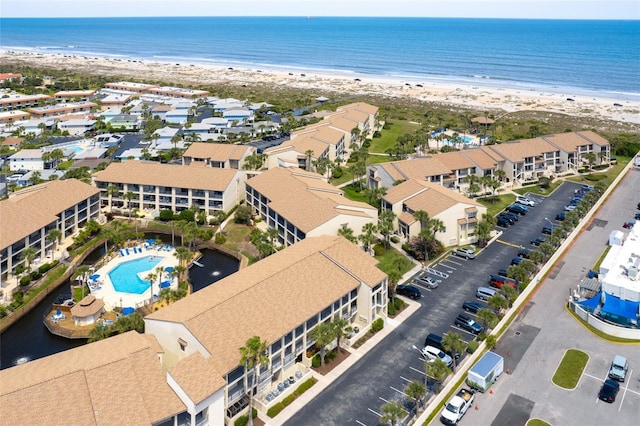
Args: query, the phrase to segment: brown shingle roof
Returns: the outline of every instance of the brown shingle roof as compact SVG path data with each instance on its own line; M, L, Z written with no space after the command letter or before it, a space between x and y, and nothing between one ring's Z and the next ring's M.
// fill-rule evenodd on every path
M296 169L286 168L273 168L247 181L247 186L253 188L270 200L269 207L285 218L299 229L306 233L314 229L340 214L348 214L352 212L346 210L338 211L341 206L349 206L357 209L354 214L361 215L362 210L371 211L373 221L375 208L365 203L350 200L342 195L342 191L324 181L321 175Z
M12 424L80 424L84 425L145 424L156 423L182 411L186 408L167 384L155 350L148 337L133 331L0 371L0 415L3 420Z
M360 283L354 276L359 277L366 285L373 287L385 279L385 274L375 266L376 261L352 243L339 236L325 236L308 238L291 246L209 286L194 294L148 316L146 320L170 321L184 324L212 356L208 359L216 371L223 375L238 366L240 356L238 348L244 346L248 338L257 335L271 343L325 308L337 299L358 287Z
M50 181L30 187L20 191L8 199L0 201L0 217L2 221L2 230L0 234L0 249L5 247L57 220L57 215L68 208L98 193L98 189L75 179Z
M578 147L581 146L593 144L604 146L610 144L604 138L591 131L587 131L583 132L576 132L557 134L545 136L541 138L558 147L564 151L569 153L577 151Z
M497 164L497 161L484 151L480 149L469 149L461 152L462 155L466 157L478 167L484 170L488 170L496 168Z
M134 161L126 161L122 163L112 163L104 170L94 174L94 180L98 182L119 183L127 183L143 185L149 185L223 191L230 185L238 170L232 169L210 168L192 168L188 166L163 164L154 162Z
M474 163L473 163L460 151L453 151L451 152L438 154L436 158L439 161L452 171L471 168L474 167Z
M357 102L350 104L346 105L337 108L337 111L347 110L352 109L364 112L370 115L374 115L378 112L379 108L377 106L371 105L367 103L361 102Z
M86 317L97 313L101 311L104 306L104 301L100 299L96 299L94 295L88 295L79 302L74 306L70 310L72 315L78 317Z
M189 157L205 159L210 159L213 161L224 162L228 160L240 160L245 156L249 155L256 149L251 147L241 145L229 144L209 143L197 142L190 145L183 155L185 157Z
M481 205L475 201L468 198L461 194L443 187L443 186L419 180L409 180L389 189L384 199L390 203L395 204L404 200L404 204L413 211L425 210L432 217L459 203L475 206Z
M532 139L526 139L494 145L490 145L490 148L513 163L521 162L525 160L525 158L539 156L545 153L558 151L558 148L541 138L536 138Z
M431 176L447 175L451 173L451 169L441 162L437 155L432 157L425 157L409 160L405 160L380 164L395 180L402 179L424 179ZM397 173L391 171L395 169ZM401 176L400 178L396 178L395 176Z
M211 363L200 354L200 352L195 352L182 360L169 370L168 374L173 377L178 384L195 404L198 404L218 390L226 385L225 381L219 373L215 371ZM203 377L208 378L203 381Z

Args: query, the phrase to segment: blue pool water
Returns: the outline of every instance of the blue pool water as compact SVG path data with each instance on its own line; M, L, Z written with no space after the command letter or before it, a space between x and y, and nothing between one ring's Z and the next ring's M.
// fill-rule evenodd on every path
M463 144L467 144L471 143L472 139L472 138L468 136L464 136L460 135L459 137L461 141ZM443 144L448 145L452 145L451 140L448 139L443 141Z
M156 256L145 257L125 262L117 266L108 273L114 288L118 292L138 294L144 293L149 287L149 282L139 278L138 274L142 272L152 271L159 263L164 258Z

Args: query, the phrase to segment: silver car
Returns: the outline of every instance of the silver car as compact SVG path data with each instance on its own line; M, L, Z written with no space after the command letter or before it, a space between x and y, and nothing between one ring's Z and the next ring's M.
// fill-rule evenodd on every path
M434 289L438 287L440 281L427 276L420 276L415 279L416 283L423 285L430 289Z
M435 347L431 346L426 346L422 351L423 356L426 358L428 362L432 362L437 358L441 359L449 368L454 363L451 357L439 349Z

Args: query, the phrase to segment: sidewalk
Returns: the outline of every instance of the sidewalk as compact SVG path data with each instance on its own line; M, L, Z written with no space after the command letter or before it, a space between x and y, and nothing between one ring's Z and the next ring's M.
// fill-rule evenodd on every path
M406 300L408 307L394 318L389 318L385 324L384 328L373 336L357 349L347 348L351 355L331 371L327 375L323 376L313 370L313 377L319 381L306 392L296 399L276 416L264 424L267 426L272 426L284 424L288 420L297 412L328 387L332 383L356 363L368 352L384 339L388 335L421 307L420 303ZM411 271L404 275L415 273Z

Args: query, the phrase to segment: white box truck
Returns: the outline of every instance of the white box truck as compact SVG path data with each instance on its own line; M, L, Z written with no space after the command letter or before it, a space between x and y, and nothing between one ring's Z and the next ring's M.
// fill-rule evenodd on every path
M467 384L471 387L484 393L504 370L504 360L502 356L489 351L482 356L468 372L467 379Z

